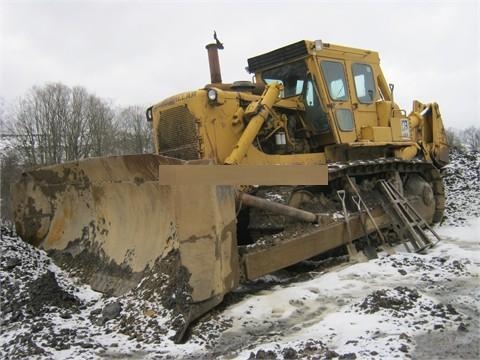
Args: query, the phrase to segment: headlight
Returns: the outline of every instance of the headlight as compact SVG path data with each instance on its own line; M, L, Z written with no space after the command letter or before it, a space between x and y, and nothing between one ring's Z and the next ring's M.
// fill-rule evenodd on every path
M152 108L153 107L149 107L146 111L146 118L148 122L149 122L153 121Z
M217 91L214 89L209 89L207 93L207 98L208 96L209 101L214 102L217 100Z

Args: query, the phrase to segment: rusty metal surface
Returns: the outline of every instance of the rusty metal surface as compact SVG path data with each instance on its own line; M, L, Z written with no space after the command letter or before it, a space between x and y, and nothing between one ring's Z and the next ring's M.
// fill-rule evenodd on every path
M274 201L269 201L262 198L245 193L239 193L237 197L241 203L247 206L254 207L272 212L273 213L279 214L294 218L301 221L315 223L313 222L317 222L318 218L316 214L304 210L298 209L294 207L281 204Z
M302 234L297 237L283 241L270 247L258 249L254 246L247 249L242 257L242 262L244 265L246 278L252 280L275 271L289 266L345 244L345 239L348 237L344 220L333 224L319 227L316 231L306 234ZM350 222L351 232L351 241L360 237L364 234L359 215L351 216ZM389 221L382 211L379 209L380 215L375 217L375 222L381 227L388 225ZM367 233L375 231L374 226L367 226Z
M73 257L87 253L96 260L88 263L89 282L94 289L119 294L131 288L141 276L143 270L174 248L175 221L172 212L174 199L170 188L157 185L158 165L165 163L182 163L178 160L152 155L134 155L102 158L96 158L38 169L23 174L21 179L13 188L13 208L17 231L24 240L48 251L67 252Z
M80 276L96 290L114 295L119 295L138 286L145 274L153 274L163 281L152 290L159 293L160 301L184 321L177 321L175 341L181 341L189 323L222 301L224 294L239 286L239 278L235 218L235 195L232 187L207 185L195 186L159 185L159 165L172 164L181 165L184 161L155 155L133 155L90 159L42 168L25 173L13 189L13 201L15 221L19 235L27 242L45 249L61 265L80 270Z
M206 47L208 54L209 67L210 71L211 82L212 84L217 83L222 83L222 79L219 60L218 51L222 47L219 47L217 43L211 43L206 46Z
M167 273L183 272L184 276L175 287L188 289L188 301L192 303L202 302L215 303L238 284L238 266L235 225L235 198L233 188L228 186L176 186L158 185L158 167L162 164L183 164L183 161L155 155L135 155L91 159L43 168L25 173L20 181L14 186L13 197L15 220L19 235L26 241L46 250L68 265L82 267L84 278L96 290L118 295L136 286L145 272L176 252L176 261L168 261L174 269L165 269ZM199 316L189 310L189 317Z
M95 221L97 230L103 230L100 225L107 220L102 216L105 205L115 202L119 206L110 210L125 212L127 217L135 208L136 203L131 203L124 191L131 191L137 196L149 192L146 188L153 188L158 177L158 165L164 163L182 163L178 160L152 155L134 155L100 158L95 158L46 167L24 173L19 182L14 185L13 198L13 207L17 229L24 240L36 245L41 245L45 247L61 247L61 238L70 228L68 221L80 221L79 217L86 213L92 214L98 209L97 218L92 218L85 224L90 227L90 221ZM153 203L142 205L153 209ZM164 188L155 189L161 192Z

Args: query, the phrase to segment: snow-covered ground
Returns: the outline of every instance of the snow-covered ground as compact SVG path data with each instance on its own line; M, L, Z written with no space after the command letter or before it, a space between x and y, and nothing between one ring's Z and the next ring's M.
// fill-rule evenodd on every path
M225 352L230 351L240 358L248 358L250 353L258 354L259 349L274 351L279 358L290 348L302 358L320 353L326 357L338 354L342 358L365 358L376 356L381 359L397 357L406 358L459 357L474 358L479 354L478 333L478 324L480 294L479 283L480 248L477 235L480 230L480 218L467 228L462 228L462 238L452 234L460 229L445 228L440 231L445 239L426 255L421 255L402 253L392 256L385 255L373 261L330 270L324 274L311 274L312 280L292 283L286 286L278 285L271 289L254 294L227 309L219 317L229 317L233 322L233 326L221 334L218 342ZM253 345L245 349L240 343ZM436 339L434 347L431 339Z
M479 182L476 178L480 156L476 152L468 158L461 154L453 153L453 162L445 172L448 197L446 223L436 229L444 239L424 255L398 252L394 256L380 253L378 259L352 265L340 262L327 268L309 265L309 271L283 271L243 286L233 293L226 296L224 303L193 325L188 342L177 346L169 338L174 334L165 323L165 310L152 299L146 300L134 292L117 299L105 297L93 291L52 263L45 253L26 244L5 231L0 245L1 317L0 357L12 359L22 357L63 359L67 358L228 359L356 359L458 359L476 359L480 357L480 245Z

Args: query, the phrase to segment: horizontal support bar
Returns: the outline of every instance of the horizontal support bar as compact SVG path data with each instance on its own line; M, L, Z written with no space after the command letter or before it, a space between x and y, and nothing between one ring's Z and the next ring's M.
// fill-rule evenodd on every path
M270 273L292 265L340 246L347 244L347 234L345 222L341 221L336 223L324 226L312 233L286 240L267 248L256 249L254 248L248 249L246 253L242 255L242 260L245 266L246 278L252 280ZM358 215L351 215L350 219L350 223L352 231L352 240L362 237L364 234ZM390 224L387 216L382 212L381 216L375 217L375 221L380 228ZM375 230L373 226L367 223L367 232L369 233Z

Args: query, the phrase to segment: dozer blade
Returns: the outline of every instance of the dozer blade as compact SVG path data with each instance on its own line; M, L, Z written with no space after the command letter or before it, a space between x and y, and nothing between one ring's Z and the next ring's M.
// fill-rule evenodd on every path
M136 287L147 273L154 272L166 280L160 290L163 304L181 316L175 340L180 341L189 323L222 301L224 294L238 286L239 279L235 221L235 196L232 186L189 185L175 186L159 184L159 165L174 164L185 164L185 161L154 155L133 155L96 158L46 167L24 173L20 181L14 185L12 200L17 233L26 241L47 251L61 264L80 270L81 277L96 290L114 295L120 295Z

